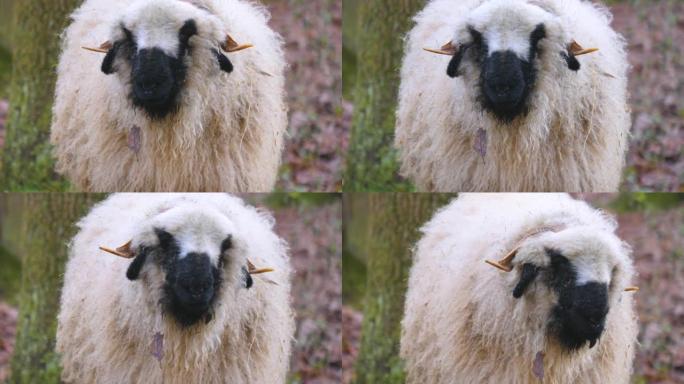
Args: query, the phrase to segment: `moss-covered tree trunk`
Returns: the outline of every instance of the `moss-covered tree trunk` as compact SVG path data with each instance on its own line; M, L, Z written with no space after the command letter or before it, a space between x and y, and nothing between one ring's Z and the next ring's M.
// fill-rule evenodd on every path
M11 367L12 373L10 381L14 383L39 383L44 384L59 383L60 371L59 359L54 350L60 292L67 254L67 243L75 233L75 223L98 198L98 195L73 194L30 194L24 193L11 196L14 206L9 208L20 212L21 219L17 222L20 241L18 251L22 253L22 273L21 290L19 296L19 314L16 345Z
M360 352L356 367L356 383L376 383L391 384L404 382L404 373L399 356L400 322L403 314L404 300L409 269L411 265L411 249L419 237L419 228L429 220L439 207L447 203L452 196L433 194L387 193L385 194L353 194L355 198L367 199L368 231L367 239L372 239L365 248L367 253L367 278Z
M14 3L14 25L12 29L13 66L10 90L10 111L3 160L4 190L37 190L41 191L65 189L66 184L55 174L49 141L49 133L56 75L55 70L60 50L60 34L68 23L68 15L82 1L78 0L24 0Z
M346 190L361 191L407 190L411 186L406 182L402 182L398 175L398 167L393 142L400 65L403 57L403 38L412 25L411 17L425 4L425 0L374 0L361 2L358 13L360 30L356 38L358 72L353 96L355 108L347 166Z

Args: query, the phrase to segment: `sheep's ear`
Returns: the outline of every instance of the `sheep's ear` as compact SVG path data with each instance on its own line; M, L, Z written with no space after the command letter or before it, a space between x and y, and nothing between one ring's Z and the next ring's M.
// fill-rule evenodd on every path
M215 49L214 48L213 52L218 62L219 66L221 70L227 73L231 73L232 72L234 68L232 62L224 55L217 50Z
M566 61L569 69L575 71L577 71L582 67L576 57L582 55L588 54L596 52L600 49L597 48L589 48L585 49L579 44L573 40L567 45L567 52L562 52L561 54Z
M101 70L104 74L109 75L115 72L114 64L120 45L119 43L114 43L111 47L107 52L105 58L104 58L101 66Z
M464 52L468 47L467 45L463 46L456 44L452 41L445 44L439 49L423 48L425 51L437 54L444 55L453 56L448 66L447 71L447 75L454 78L459 76L459 69L461 61L463 57Z
M149 249L145 247L141 247L141 248L137 255L133 261L129 266L126 273L127 278L132 281L138 279L138 278L147 258L148 252L149 254Z
M528 263L524 263L522 266L522 270L519 281L513 291L513 296L516 298L520 298L524 293L529 286L535 279L538 275L541 267Z
M240 51L246 49L251 48L254 46L251 44L238 44L230 35L226 35L225 41L221 44L221 48L225 51L230 53Z
M447 42L449 43L444 44L441 48L437 49L427 48L423 48L425 51L437 54L443 55L454 56L458 51L458 46L451 41Z

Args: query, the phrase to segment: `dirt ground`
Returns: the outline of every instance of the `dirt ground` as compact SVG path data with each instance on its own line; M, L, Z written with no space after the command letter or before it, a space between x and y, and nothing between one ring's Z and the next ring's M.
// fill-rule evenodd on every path
M17 310L3 302L0 302L0 383L4 383L9 378L9 363L14 349L14 345L17 321Z
M635 383L665 384L684 383L684 207L676 211L647 214L641 213L622 214L618 216L619 227L618 234L633 247L635 264L638 275L636 282L641 290L635 295L640 326L639 341L635 363Z
M624 3L613 6L614 28L623 34L629 43L629 59L632 66L629 85L633 115L632 137L627 162L626 175L623 186L623 190L669 191L684 191L684 50L684 2L677 0L641 1Z
M303 209L289 208L275 212L276 224L276 232L288 242L295 272L292 295L294 307L297 314L297 327L291 368L290 383L322 384L327 383L339 383L342 377L341 326L341 254L342 248L341 225L341 202L334 205L316 209Z

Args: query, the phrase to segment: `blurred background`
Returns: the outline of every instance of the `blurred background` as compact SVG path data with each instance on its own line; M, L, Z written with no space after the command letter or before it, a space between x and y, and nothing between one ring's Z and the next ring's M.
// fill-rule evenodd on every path
M411 259L410 250L419 238L418 229L440 208L448 203L455 195L413 194L374 194L353 193L344 195L343 296L343 351L344 383L403 383L402 363L397 357L404 298ZM640 329L632 384L672 384L684 382L684 194L662 194L624 193L619 194L575 195L596 207L615 215L619 226L617 235L633 247L633 258L637 273L634 284L641 288L635 297Z
M50 384L59 382L60 369L57 356L53 353L59 295L66 258L66 244L76 231L74 223L87 212L92 205L106 197L106 195L13 193L0 195L0 382ZM276 221L275 232L289 244L291 260L295 273L293 277L292 296L296 317L296 331L288 384L311 383L339 383L342 377L341 356L341 254L342 250L341 217L341 196L336 194L276 194L265 195L241 195L250 204L272 212Z
M342 0L263 0L272 15L270 26L283 36L288 67L286 83L287 99L290 108L289 124L277 188L284 191L342 191L342 175L351 121L351 109L341 103L342 82ZM47 144L49 135L50 115L54 85L54 71L59 53L58 34L68 24L67 16L82 0L0 0L0 114L0 151L4 148L5 163L21 171L12 171L9 166L0 167L0 181L5 181L3 190L56 191L69 190L69 185L52 172L53 164ZM16 65L14 77L33 79L33 84L11 83L13 56ZM41 44L41 52L32 52L30 47L37 43ZM12 20L20 14L20 27ZM7 135L7 127L17 133Z
M684 2L680 0L609 0L593 2L607 4L614 15L613 28L622 34L628 42L629 61L632 66L629 79L630 103L632 110L632 137L621 191L684 191L684 45ZM344 0L343 51L343 91L344 105L355 110L349 152L349 162L345 180L350 191L385 191L412 190L413 186L398 176L398 166L395 152L392 148L394 125L394 113L401 61L403 57L403 38L412 26L411 17L426 4L426 0L376 0L372 1Z

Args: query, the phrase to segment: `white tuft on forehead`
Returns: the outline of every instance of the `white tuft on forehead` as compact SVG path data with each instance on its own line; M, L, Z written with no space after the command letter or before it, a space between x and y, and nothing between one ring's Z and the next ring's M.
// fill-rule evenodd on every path
M178 51L179 39L179 31L187 20L193 19L198 23L200 18L209 14L188 2L173 0L145 0L135 2L126 11L123 18L123 25L133 33L139 50L144 49L159 48L167 55L175 57Z
M215 265L218 259L222 242L230 235L236 236L236 228L232 221L223 215L201 206L186 205L171 209L155 217L151 223L152 227L165 230L175 238L180 248L180 258L184 258L190 253L205 253Z
M488 45L488 55L498 51L512 51L521 59L528 59L530 44L530 35L539 24L544 24L556 17L538 7L519 0L492 0L484 4L473 11L467 23L482 34Z
M521 253L519 262L532 262L538 265L548 265L549 261L545 249L555 249L570 262L577 272L577 285L583 285L590 282L596 282L610 284L613 267L619 264L621 255L624 251L620 241L613 233L605 232L605 228L580 225L554 233L548 233L532 239L528 243L530 247L527 252Z

